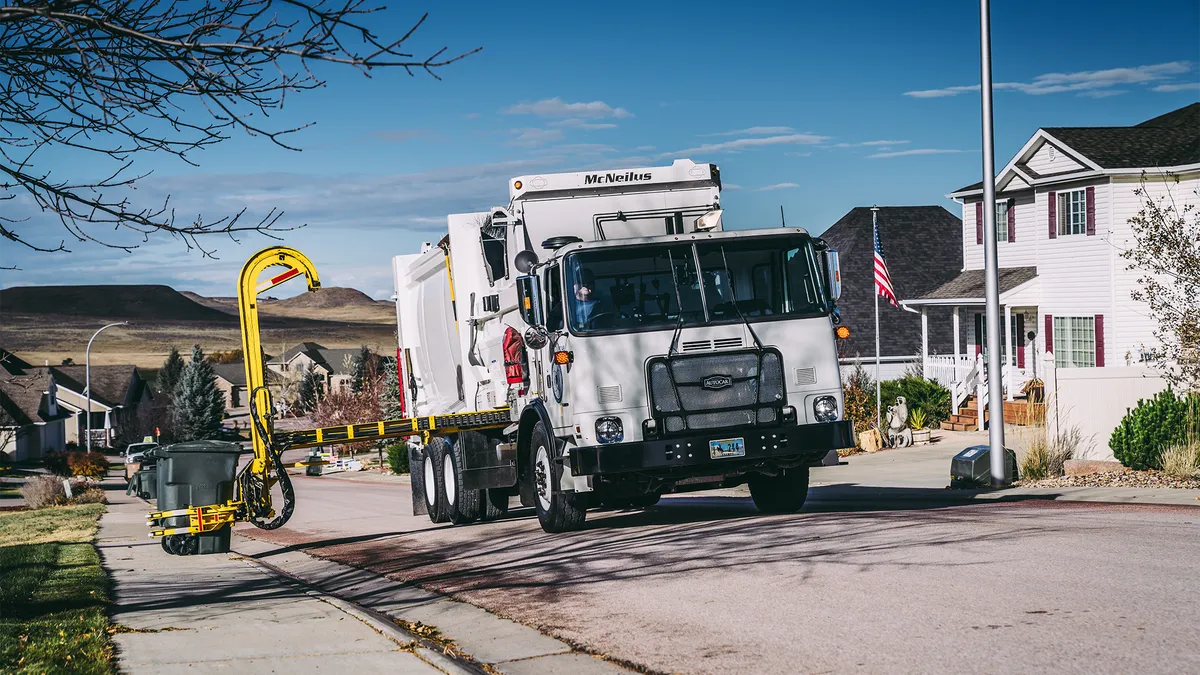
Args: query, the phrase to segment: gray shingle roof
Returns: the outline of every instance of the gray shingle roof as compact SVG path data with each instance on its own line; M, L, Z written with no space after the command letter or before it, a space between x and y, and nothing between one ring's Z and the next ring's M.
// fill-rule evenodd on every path
M1200 163L1200 101L1129 127L1050 127L1043 130L1105 169L1151 168ZM960 192L980 189L983 182L977 182L955 191Z
M135 404L141 397L147 385L134 365L92 365L91 372L92 399L110 407ZM86 369L84 365L72 365L70 366L51 366L50 370L54 373L58 385L81 395L85 395Z
M227 364L212 364L212 368L215 374L235 386L247 386L244 362L238 362Z
M944 299L978 299L984 297L985 289L984 269L964 271L948 282L923 295L919 299L923 300ZM1000 293L1004 293L1025 283L1037 276L1037 267L1018 267L1016 268L1003 268L999 270L999 279Z
M50 374L43 368L32 370L24 374L14 375L4 373L0 375L0 408L5 414L0 416L0 426L13 422L19 426L65 418L70 414L60 407L57 415L51 416L45 403L45 395L50 386Z
M941 206L918 206L914 207L880 207L878 217L881 246L899 300L916 298L944 284L957 275L963 266L961 220ZM843 290L839 306L843 322L851 331L851 337L839 345L842 356L874 354L874 261L872 231L872 214L869 207L855 207L820 236L832 247L839 251L842 270ZM921 320L919 315L896 308L883 301L880 308L881 354L887 356L907 356L915 354L921 347ZM931 352L945 353L952 350L950 322L930 310Z

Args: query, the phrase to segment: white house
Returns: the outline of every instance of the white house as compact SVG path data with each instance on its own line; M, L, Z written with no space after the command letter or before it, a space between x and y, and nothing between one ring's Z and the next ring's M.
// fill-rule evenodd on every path
M1153 327L1144 305L1130 298L1140 272L1128 269L1121 252L1135 245L1129 220L1142 209L1142 199L1134 192L1143 187L1151 197L1170 195L1179 209L1196 201L1200 182L1200 102L1129 127L1071 127L1039 129L996 177L997 203L996 232L984 232L981 182L947 195L962 205L963 270L955 279L905 304L926 312L931 307L952 307L955 354L927 358L927 374L940 380L961 382L984 349L984 236L997 238L1004 342L1005 384L1010 400L1026 380L1037 375L1041 354L1051 352L1056 368L1085 368L1139 365L1144 351L1154 346Z

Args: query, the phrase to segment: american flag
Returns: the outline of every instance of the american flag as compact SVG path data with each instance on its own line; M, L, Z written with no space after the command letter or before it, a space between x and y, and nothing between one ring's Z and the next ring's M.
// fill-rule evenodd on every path
M898 306L897 300L889 273L884 258L879 236L877 224L874 224L874 271L875 289L878 294L883 296L894 306Z

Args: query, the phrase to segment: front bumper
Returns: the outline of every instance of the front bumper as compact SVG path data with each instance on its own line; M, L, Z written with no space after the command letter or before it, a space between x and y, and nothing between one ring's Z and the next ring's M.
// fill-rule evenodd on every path
M855 446L853 422L844 420L835 422L800 425L758 426L739 429L690 434L686 436L626 443L572 448L569 456L572 474L577 476L692 467L717 468L728 465L732 469L762 460L792 458L818 460L832 450ZM708 441L743 437L745 446L745 457L710 458Z

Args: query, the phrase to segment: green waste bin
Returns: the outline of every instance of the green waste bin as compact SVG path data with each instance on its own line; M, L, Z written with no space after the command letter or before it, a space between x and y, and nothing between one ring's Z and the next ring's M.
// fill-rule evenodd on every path
M198 506L223 504L233 499L238 458L242 451L240 444L221 441L206 440L180 443L156 449L151 452L157 460L157 507L160 512ZM226 526L214 532L199 534L169 535L162 538L163 549L175 555L222 553L230 551L230 527ZM188 519L185 515L163 519L163 528L187 527Z

